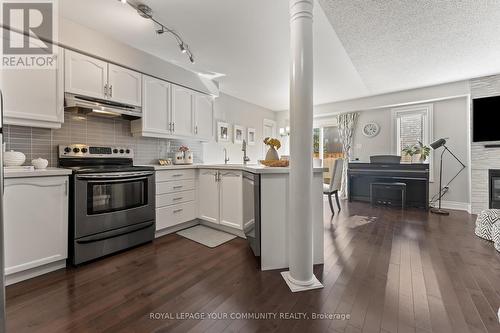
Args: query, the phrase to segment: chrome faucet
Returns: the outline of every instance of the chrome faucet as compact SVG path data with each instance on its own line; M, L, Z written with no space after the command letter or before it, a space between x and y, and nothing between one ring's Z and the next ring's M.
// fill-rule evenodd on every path
M228 164L226 163L230 160L228 156L227 155L227 149L225 148L223 149L224 153L224 164Z
M250 159L247 155L247 144L245 139L244 139L242 144L243 158L243 163L246 164L250 161Z

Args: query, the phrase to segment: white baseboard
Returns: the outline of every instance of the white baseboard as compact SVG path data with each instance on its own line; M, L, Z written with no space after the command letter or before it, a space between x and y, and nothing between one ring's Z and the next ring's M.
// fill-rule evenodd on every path
M471 203L452 201L442 201L441 205L443 209L460 210L465 211L469 213L471 213ZM434 206L437 206L437 202L436 205Z
M6 286L20 282L38 276L60 269L65 268L66 266L66 259L46 264L36 267L22 271L10 274L5 276L5 284Z

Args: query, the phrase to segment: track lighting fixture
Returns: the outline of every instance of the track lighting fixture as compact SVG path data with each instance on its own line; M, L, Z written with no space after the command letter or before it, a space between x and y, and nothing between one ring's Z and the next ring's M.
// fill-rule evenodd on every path
M180 43L179 46L182 53L186 53L187 51L185 45L184 47L184 43Z
M194 65L194 57L191 51L186 43L182 39L180 35L174 30L169 28L157 20L153 16L153 10L148 6L144 4L135 4L134 2L130 2L126 0L117 0L122 3L127 4L136 10L138 14L142 17L150 20L157 24L160 27L157 29L155 29L156 33L160 35L166 32L172 35L176 40L182 53L187 55L190 62Z

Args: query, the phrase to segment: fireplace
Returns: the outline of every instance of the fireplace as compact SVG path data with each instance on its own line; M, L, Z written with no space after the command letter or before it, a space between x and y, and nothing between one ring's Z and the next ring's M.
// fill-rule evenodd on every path
M489 208L493 208L500 209L500 170L496 169L490 169L489 172Z

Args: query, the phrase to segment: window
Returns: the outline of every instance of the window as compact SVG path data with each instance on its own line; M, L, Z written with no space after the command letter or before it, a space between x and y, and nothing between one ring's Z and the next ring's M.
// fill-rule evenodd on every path
M402 156L402 161L410 163L412 162L417 162L414 157L413 161L410 156L407 156L402 152L405 147L417 145L419 141L428 146L430 144L432 137L432 124L433 104L426 104L424 105L420 105L404 107L392 109L393 142L392 146L393 153ZM433 179L433 169L431 165L430 170L430 174L431 182ZM427 162L432 165L432 151Z
M321 159L323 162L323 167L327 168L330 170L324 173L324 183L329 183L330 181L331 173L335 160L339 158L343 158L342 145L340 140L338 126L329 124L332 122L328 122L324 124L318 124L313 130L313 157Z

